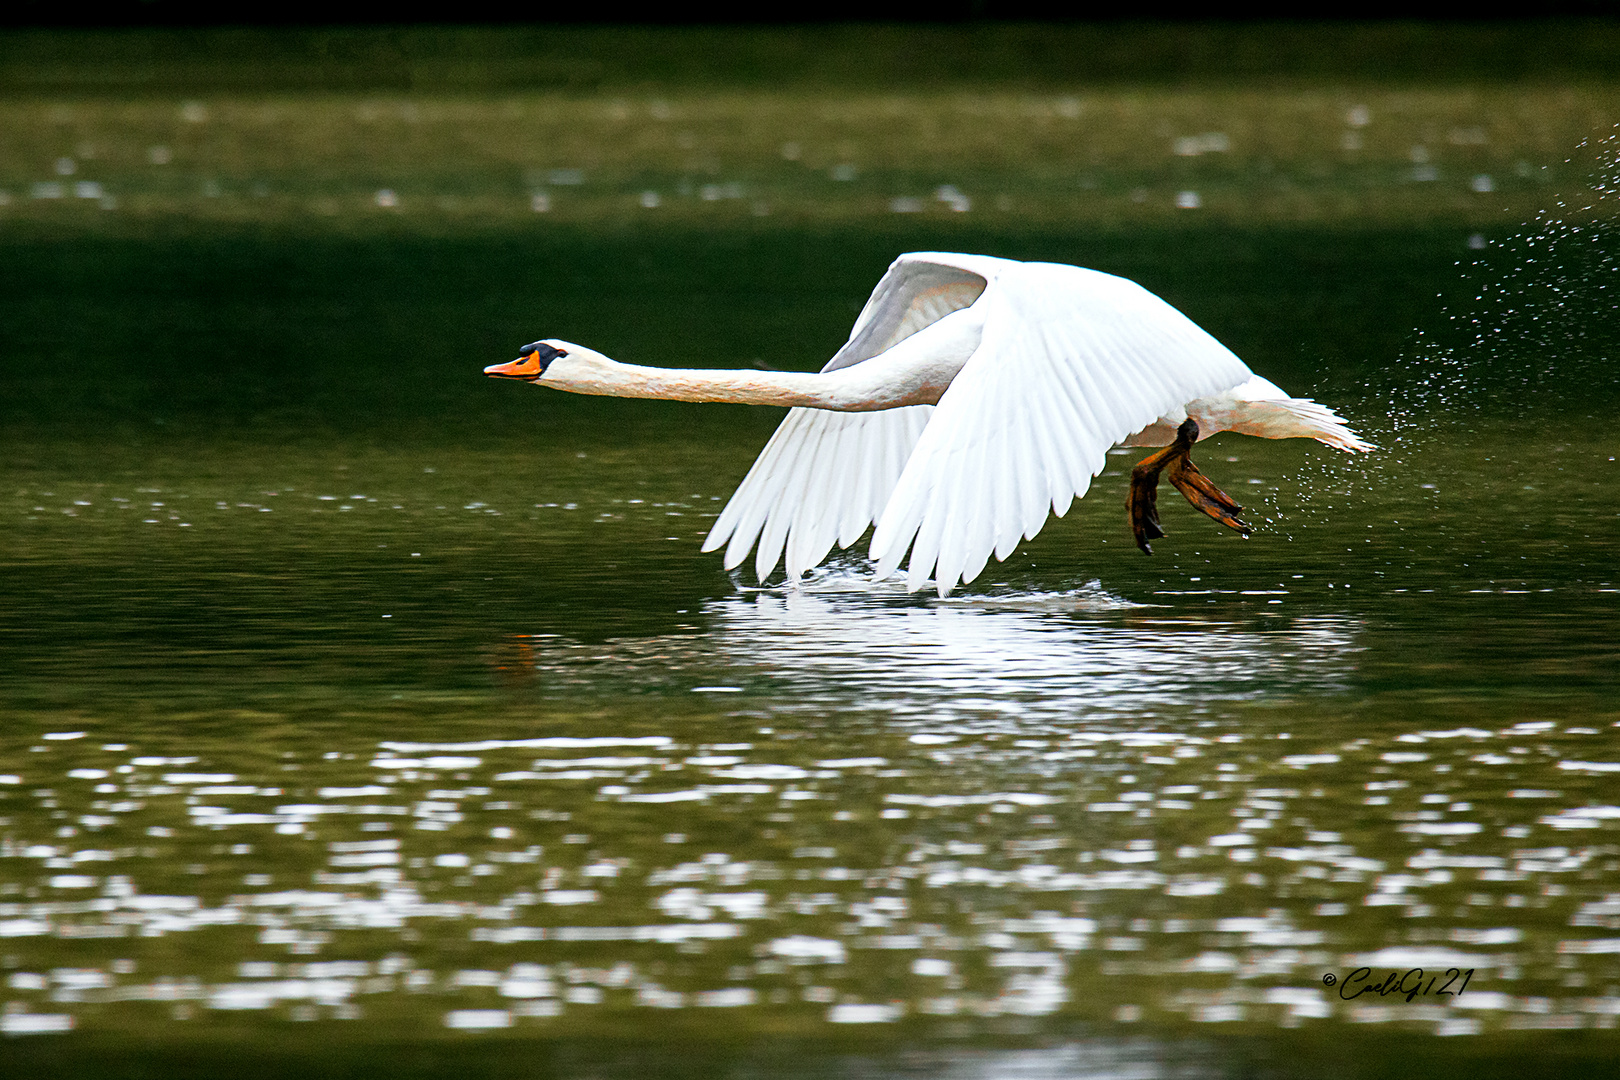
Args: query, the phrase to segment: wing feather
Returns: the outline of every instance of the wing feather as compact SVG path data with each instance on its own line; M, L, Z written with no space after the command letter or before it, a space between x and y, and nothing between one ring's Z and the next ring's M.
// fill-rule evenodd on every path
M704 552L726 547L724 564L728 570L742 563L758 542L755 568L762 580L773 570L786 545L789 574L819 565L835 543L845 548L857 541L882 510L935 406L921 405L874 412L846 413L804 408L792 408L709 531L703 545Z
M867 440L878 444L874 447L865 447L858 428L851 438L852 489L842 508L837 530L837 543L842 548L846 548L855 542L870 523L876 512L873 507L875 485L889 491L898 472L891 475L886 472L886 446L889 440L887 432L876 433L881 437L875 440L869 436ZM877 478L888 475L888 484L882 484ZM898 424L898 428L908 429L908 425Z
M970 306L984 292L991 277L1006 261L992 258L929 253L906 255L892 263L858 316L849 339L822 370L833 371L870 359L951 312Z
M1017 491L1017 464L1012 455L1001 452L995 456L995 491L990 530L994 548L999 552L1004 551L1009 554L1016 545L1020 536L1021 513L1019 509L1020 501Z
M880 573L893 572L910 548L907 586L918 589L932 576L940 596L980 574L991 552L1004 559L1017 544L1016 536L1034 537L1044 525L1047 509L1066 508L1103 469L1108 448L1189 401L1244 383L1252 374L1234 354L1160 298L1126 279L1057 264L1016 264L1003 270L984 294L985 324L979 348L952 382L914 448L875 529L870 550Z
M702 547L704 551L714 550L729 539L723 565L728 571L741 564L753 546L785 483L792 450L808 438L811 418L809 410L804 410L805 416L792 413L775 432L712 528Z
M827 412L812 409L812 414L807 423L804 443L790 460L783 463L787 474L777 499L771 507L760 536L755 556L756 579L763 582L779 560L790 525L802 505L809 476L809 467L825 440Z
M1045 471L1046 486L1043 492L1043 505L1049 506L1053 513L1062 516L1067 510L1074 495L1075 470L1070 466L1075 450L1066 427L1056 419L1054 411L1057 407L1053 399L1039 398L1032 403L1032 435L1037 446L1050 446L1054 452L1049 456L1054 466Z
M970 544L980 543L982 531L994 521L986 499L994 495L994 485L983 482L986 468L998 459L988 452L969 453L961 464L967 482L951 491L950 495L958 504L955 520L959 523L957 528L935 530L939 554L937 560L942 573L959 573L966 563Z
M1076 394L1071 373L1064 364L1054 364L1051 368L1053 376L1053 394L1035 398L1036 411L1040 417L1041 433L1040 438L1049 442L1054 451L1050 456L1052 463L1048 478L1052 510L1060 517L1067 513L1073 499L1086 490L1091 477L1079 465L1080 452L1067 418Z
M1049 499L1047 493L1048 475L1059 470L1045 468L1043 458L1052 452L1049 441L1042 439L1038 419L1040 411L1035 401L1031 400L1024 412L1023 422L1012 428L1009 434L1015 442L1018 454L1018 466L1016 470L1020 500L1019 511L1019 529L1025 539L1032 538L1040 531L1049 512ZM1042 372L1049 384L1050 371ZM1043 366L1050 369L1049 359Z
M846 483L856 464L853 460L854 425L839 422L837 414L829 414L824 419L825 432L819 461L811 463L808 469L805 496L791 523L786 558L788 576L795 580L826 557L837 535L838 516L841 509L838 489Z
M1018 540L1020 519L1017 468L1014 458L1002 448L992 448L984 456L984 466L992 481L994 488L987 503L988 517L980 526L980 536L974 547L975 554L992 550L1005 550L1010 552ZM982 569L983 559L969 558L964 565L970 569L977 562Z

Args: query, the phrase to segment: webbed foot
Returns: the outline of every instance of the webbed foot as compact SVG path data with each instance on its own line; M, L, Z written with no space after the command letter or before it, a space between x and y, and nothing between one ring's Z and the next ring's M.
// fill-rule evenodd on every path
M1165 536L1157 517L1156 494L1160 473L1167 469L1169 480L1195 508L1224 525L1248 536L1252 528L1236 516L1243 508L1217 487L1190 461L1189 450L1197 440L1199 431L1197 423L1189 417L1178 427L1176 439L1171 445L1146 457L1133 468L1130 492L1127 501L1128 517L1137 546L1146 554L1151 554L1150 541Z

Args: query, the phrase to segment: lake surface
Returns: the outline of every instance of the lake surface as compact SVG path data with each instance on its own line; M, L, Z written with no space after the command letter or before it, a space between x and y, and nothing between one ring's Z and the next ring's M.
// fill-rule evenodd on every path
M1611 1059L1620 1004L1620 646L1620 463L1616 463L1612 229L1590 214L1523 224L1002 226L952 221L515 226L429 234L207 224L122 232L28 226L0 236L6 378L0 500L0 1050L38 1076L301 1070L312 1074L1162 1076L1380 1074L1408 1066L1472 1076L1567 1054L1572 1069ZM1132 276L1181 306L1269 378L1337 406L1381 451L1353 461L1324 448L1225 435L1199 446L1201 466L1260 522L1247 542L1169 499L1152 559L1132 547L1122 508L1132 454L1120 455L1070 514L946 601L871 577L858 545L796 585L727 573L697 545L781 414L770 410L584 399L482 380L477 371L539 335L575 337L631 362L812 367L825 360L893 254L930 247L1076 262Z

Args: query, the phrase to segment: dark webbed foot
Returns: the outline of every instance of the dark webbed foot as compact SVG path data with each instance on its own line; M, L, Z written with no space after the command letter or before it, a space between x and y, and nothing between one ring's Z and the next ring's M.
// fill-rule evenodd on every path
M1220 523L1247 536L1252 529L1236 516L1243 508L1221 490L1188 459L1184 456L1168 465L1168 479L1193 506Z
M1146 457L1133 468L1131 487L1127 502L1128 516L1137 546L1145 553L1152 554L1149 541L1165 536L1158 519L1156 507L1156 492L1160 473L1168 468L1170 481L1194 507L1219 522L1247 536L1252 529L1236 516L1243 508L1217 487L1190 461L1189 452L1198 437L1198 424L1189 417L1178 428L1176 440L1169 446Z
M1133 468L1131 484L1127 500L1128 517L1137 546L1146 554L1152 554L1149 541L1165 536L1158 519L1156 505L1156 496L1159 474L1176 448L1176 444L1147 456Z

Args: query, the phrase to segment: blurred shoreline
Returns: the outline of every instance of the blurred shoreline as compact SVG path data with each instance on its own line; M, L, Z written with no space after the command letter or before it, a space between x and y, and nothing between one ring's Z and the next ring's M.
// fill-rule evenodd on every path
M500 92L548 90L579 93L699 87L889 90L968 85L1034 89L1135 84L1218 86L1245 83L1378 81L1405 84L1614 82L1620 26L1613 18L1567 18L1367 21L1214 19L1183 22L1120 19L1091 22L983 21L914 24L857 22L796 25L587 25L439 26L28 28L0 29L0 94L103 96L205 92Z

